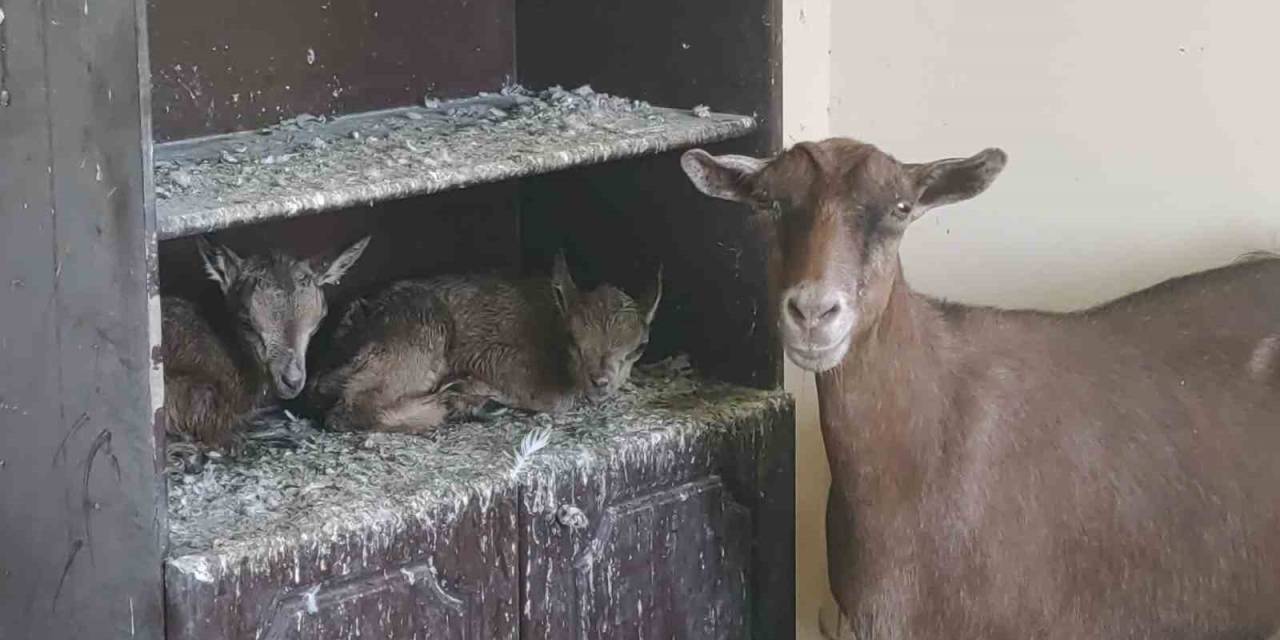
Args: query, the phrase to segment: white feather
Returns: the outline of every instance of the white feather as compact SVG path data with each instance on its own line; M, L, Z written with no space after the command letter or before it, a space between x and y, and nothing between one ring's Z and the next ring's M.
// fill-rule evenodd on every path
M549 444L552 433L551 428L540 428L531 431L525 435L520 444L515 450L513 467L511 473L512 478L518 475L528 463L532 456Z

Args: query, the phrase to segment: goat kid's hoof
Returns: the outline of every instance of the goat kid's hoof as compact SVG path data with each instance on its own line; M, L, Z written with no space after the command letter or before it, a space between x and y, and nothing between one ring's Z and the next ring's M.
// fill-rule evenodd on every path
M248 430L242 436L244 442L250 442L267 446L294 449L312 437L318 431L310 419L297 416L287 410L277 412L259 413L251 417Z
M187 475L198 474L202 472L206 461L205 453L196 444L184 442L177 442L166 445L166 456L167 460L166 471L172 475Z
M508 406L494 400L490 399L475 409L474 413L475 417L483 419L494 419L511 413L512 409Z

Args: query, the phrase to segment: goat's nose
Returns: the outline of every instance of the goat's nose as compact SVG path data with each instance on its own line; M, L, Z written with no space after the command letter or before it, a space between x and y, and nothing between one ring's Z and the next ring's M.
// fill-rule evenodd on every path
M593 384L596 389L602 389L608 386L610 380L608 376L601 375L594 378L592 381Z
M300 391L305 382L305 371L297 362L291 362L280 372L280 381L284 387L291 391L295 392Z
M805 284L792 288L784 298L784 314L791 323L802 329L815 329L835 321L844 309L844 302L839 292L835 289Z

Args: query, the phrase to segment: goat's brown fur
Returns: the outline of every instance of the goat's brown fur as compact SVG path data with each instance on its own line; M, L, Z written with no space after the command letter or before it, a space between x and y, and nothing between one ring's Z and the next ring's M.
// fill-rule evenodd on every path
M325 426L337 430L370 430L421 433L437 427L452 415L463 413L488 400L527 410L556 412L568 409L584 397L602 397L615 391L628 378L632 364L641 356L660 295L660 284L639 306L623 292L609 285L579 294L560 258L553 278L510 280L495 276L448 276L396 283L369 299L354 303L341 321L325 371L315 382L310 404L326 413Z
M217 448L227 448L246 414L272 400L293 398L305 383L305 357L309 342L327 311L323 286L336 282L358 259L368 242L366 237L331 260L311 262L279 253L241 257L229 248L200 241L199 246L209 277L220 285L225 302L212 324L193 303L177 297L162 298L162 354L165 370L164 412L168 434L178 440L188 440Z
M1179 278L1085 312L1066 314L1008 311L945 303L914 293L903 279L897 247L905 227L931 207L971 197L985 189L1004 166L1005 154L991 149L969 158L910 166L855 140L801 144L769 161L689 152L683 164L696 185L709 195L746 202L770 219L772 284L784 346L794 361L817 372L821 423L833 477L828 509L828 549L832 589L861 638L1266 638L1280 630L1280 381L1270 374L1280 318L1280 260L1262 259Z
M165 381L164 410L166 428L170 436L187 439L220 449L229 446L238 419L265 398L266 386L259 382L253 368L239 366L226 345L192 302L177 297L164 297L162 301L162 349Z

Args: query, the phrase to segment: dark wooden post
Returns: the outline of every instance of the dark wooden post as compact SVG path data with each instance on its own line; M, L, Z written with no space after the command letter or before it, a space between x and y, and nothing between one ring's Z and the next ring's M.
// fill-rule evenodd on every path
M163 481L158 468L154 402L158 402L158 365L152 361L151 343L158 340L158 299L154 299L154 218L149 202L150 142L143 3L138 0L0 0L4 16L0 26L0 639L162 638L161 556L166 537Z

